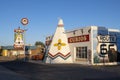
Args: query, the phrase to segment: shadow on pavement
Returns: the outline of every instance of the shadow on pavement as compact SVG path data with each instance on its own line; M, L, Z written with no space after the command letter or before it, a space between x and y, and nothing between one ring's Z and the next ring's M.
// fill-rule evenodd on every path
M120 71L119 66L92 66L88 65L74 64L47 64L39 63L38 65L37 61L32 61L34 62L29 61L25 61L27 62L20 60L13 60L15 61L0 62L0 66L1 66L16 74L21 76L21 78L23 78L30 80L119 80L120 78ZM3 73L2 71L1 74ZM11 72L10 74L12 74ZM0 80L2 80L1 78ZM12 80L11 78L10 80ZM20 79L22 80L24 79Z

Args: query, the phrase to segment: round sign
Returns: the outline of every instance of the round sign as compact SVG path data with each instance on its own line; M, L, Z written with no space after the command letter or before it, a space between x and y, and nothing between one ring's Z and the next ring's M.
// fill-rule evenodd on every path
M27 25L28 23L28 19L27 18L23 18L22 17L21 22L23 25Z

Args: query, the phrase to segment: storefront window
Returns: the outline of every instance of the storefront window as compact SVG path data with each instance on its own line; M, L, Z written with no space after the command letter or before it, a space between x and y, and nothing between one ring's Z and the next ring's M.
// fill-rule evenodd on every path
M76 58L82 58L86 59L87 57L87 47L76 47Z

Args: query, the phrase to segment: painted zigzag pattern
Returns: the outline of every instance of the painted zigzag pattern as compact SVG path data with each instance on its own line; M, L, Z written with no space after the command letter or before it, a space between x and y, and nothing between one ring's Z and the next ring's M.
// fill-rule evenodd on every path
M70 52L65 55L59 52L57 54L53 55L49 52L48 55L52 60L58 57L60 57L64 59L65 60L71 56Z

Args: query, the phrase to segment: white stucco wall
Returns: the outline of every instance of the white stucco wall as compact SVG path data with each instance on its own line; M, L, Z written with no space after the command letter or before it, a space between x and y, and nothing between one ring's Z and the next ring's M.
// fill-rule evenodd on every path
M91 50L91 33L87 31L91 30L91 27L84 27L86 28L80 28L78 29L66 32L67 36L67 38L72 37L85 35L89 35L89 41L83 42L69 43L70 50L72 55L72 59L74 63L78 62L76 60L76 47L81 47L85 46L83 47L87 46L87 50ZM83 34L81 30L81 29L83 30Z

